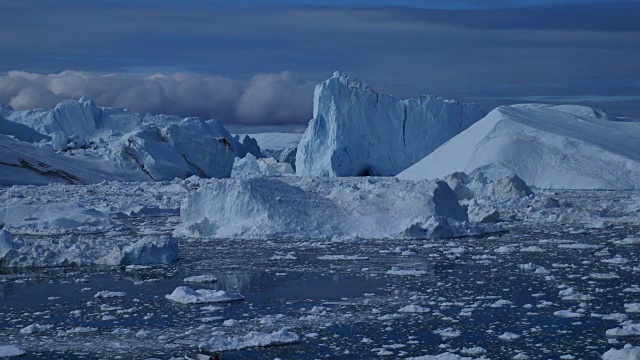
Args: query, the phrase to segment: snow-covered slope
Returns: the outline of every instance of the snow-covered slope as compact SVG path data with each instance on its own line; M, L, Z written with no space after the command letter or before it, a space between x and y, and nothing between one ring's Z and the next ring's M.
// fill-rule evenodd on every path
M425 96L401 101L391 95L376 92L357 80L340 74L336 72L333 77L318 85L315 90L313 117L299 144L296 162L296 172L301 175L331 176L390 175L395 175L423 158L442 144L487 114L478 105L461 103L432 96Z
M181 233L190 236L249 239L298 238L427 238L450 237L464 233L462 222L467 220L466 211L461 207L455 194L444 182L432 182L426 181L408 182L390 178L342 178L338 179L293 177L283 178L268 178L215 180L188 195L181 208Z
M497 108L484 118L445 144L416 164L397 176L401 179L436 179L457 171L470 172L485 165L498 164L513 172L530 185L543 188L590 189L640 189L640 122L619 121L598 110L581 106L561 105L523 104Z

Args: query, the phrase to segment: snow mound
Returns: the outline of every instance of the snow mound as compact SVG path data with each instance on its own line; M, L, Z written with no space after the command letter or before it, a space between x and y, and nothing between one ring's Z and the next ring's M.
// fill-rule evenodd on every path
M5 203L0 208L0 227L7 229L16 234L50 234L98 232L109 230L116 226L116 223L110 219L108 215L95 209L88 208L76 203L56 203L36 205L10 204Z
M528 184L539 188L592 189L640 189L640 123L612 121L613 118L597 110L582 106L529 104L498 107L485 117L420 161L397 176L407 180L441 178L453 172L470 172L485 165L498 164L514 173Z
M602 357L603 360L640 360L640 346L634 346L630 344L626 344L622 349L616 349L612 348L603 354Z
M234 162L231 177L238 178L244 178L260 176L272 176L293 175L294 172L290 164L286 163L282 163L273 158L257 158L251 154L247 154L244 158L236 158Z
M437 355L427 355L415 357L407 358L407 360L472 360L472 358L468 357L464 357L448 352L447 352Z
M284 178L264 178L212 180L198 190L188 195L181 206L181 225L176 233L191 236L252 239L289 238L435 238L450 237L464 234L462 223L467 221L466 211L460 205L456 196L444 182L420 181L416 182L400 181L394 178L308 178L288 177Z
M219 351L224 351L239 350L254 347L278 346L297 343L300 342L300 337L296 334L286 329L282 329L272 333L265 333L252 331L243 336L215 336L207 341L200 344L199 347L202 350L214 352Z
M238 293L232 293L222 290L211 290L205 289L193 290L192 288L185 286L179 286L170 294L165 296L167 299L184 304L209 303L218 303L238 301L244 300L244 297Z
M401 101L391 95L376 92L357 80L340 74L336 72L333 77L316 86L314 97L313 117L299 144L296 159L296 170L299 175L331 176L395 175L423 158L444 143L486 115L485 111L477 105L462 103L433 96L425 96Z

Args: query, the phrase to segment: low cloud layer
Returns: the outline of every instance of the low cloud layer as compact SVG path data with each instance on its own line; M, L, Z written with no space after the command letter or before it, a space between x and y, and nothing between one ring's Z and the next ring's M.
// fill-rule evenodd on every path
M271 74L257 74L247 82L223 77L183 73L169 74L156 74L149 76L106 75L77 71L65 71L54 74L39 74L20 71L11 71L0 77L0 103L6 103L17 109L26 109L42 107L52 107L63 99L87 96L102 106L124 107L140 113L167 114L186 116L198 116L206 118L216 118L228 124L259 124L263 123L280 124L306 123L311 117L314 82L304 80L287 71Z

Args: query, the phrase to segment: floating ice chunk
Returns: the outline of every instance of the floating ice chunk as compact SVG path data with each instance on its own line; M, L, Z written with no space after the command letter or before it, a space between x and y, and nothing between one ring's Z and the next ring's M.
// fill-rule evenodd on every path
M208 341L200 343L199 347L202 350L214 352L217 351L224 351L239 350L254 347L258 347L277 346L297 343L300 342L300 337L287 329L283 329L272 333L250 332L243 336L225 336L221 335L212 337Z
M344 261L363 260L368 260L369 258L364 256L358 255L322 255L324 256L320 256L316 259L321 260L326 260L333 261L340 260Z
M619 245L633 245L640 244L640 238L638 237L627 237L627 238L617 241L613 241L614 244Z
M0 345L0 358L7 358L23 356L27 353L14 345Z
M594 279L604 280L615 279L620 277L616 274L612 273L592 273L594 274L590 274L590 277Z
M387 270L386 274L390 275L407 276L421 276L426 274L427 272L423 270L407 269L401 269L397 267L392 267L392 269L388 270Z
M529 247L524 247L519 250L522 252L541 252L545 251L541 248L537 246L527 246Z
M103 231L111 229L117 224L110 219L108 215L95 209L88 208L76 203L50 203L46 204L31 205L13 204L0 206L0 224L4 224L4 227L15 234L47 234L51 233L60 234L70 232L74 233Z
M64 334L68 335L71 334L75 334L92 332L96 332L98 329L94 327L74 327L74 328L64 331Z
M569 244L559 244L558 246L559 248L572 249L582 250L585 249L598 249L602 247L601 245L590 244L578 243L573 243Z
M513 303L513 302L503 299L499 299L501 300L498 300L492 304L491 303L490 307L497 308L504 307L502 306L508 305L512 305Z
M101 299L124 297L126 296L126 293L124 292L101 291L100 291L94 295L94 298Z
M497 252L495 253L506 254L513 253L517 251L516 247L513 245L503 245L505 246L501 246L493 251Z
M606 330L606 335L610 337L615 337L636 336L640 336L640 323L632 323L630 324L626 324L621 327Z
M134 243L123 247L115 246L111 253L97 261L98 264L115 266L120 265L138 265L168 263L178 259L178 243L176 239L172 237L161 237L153 235L149 235Z
M214 283L218 281L216 277L215 276L206 274L207 275L199 275L188 277L183 280L186 283Z
M573 287L569 287L569 288L559 291L559 296L561 296L563 300L569 300L584 301L593 300L593 297L590 295L584 294L575 290Z
M506 332L498 336L499 339L508 341L510 340L514 340L520 338L520 335L510 332Z
M468 355L480 355L486 353L486 349L483 348L478 346L474 346L476 347L467 348L465 347L461 350L459 351L463 354Z
M623 257L621 255L617 255L610 259L604 259L600 261L611 264L624 264L628 263L629 260L627 258Z
M437 355L426 355L415 357L405 358L408 360L472 360L472 358L468 357L463 357L453 353L447 352Z
M430 311L430 309L429 308L425 308L418 305L412 304L403 307L398 310L398 312L405 313L425 313Z
M585 316L581 313L575 312L573 312L569 310L560 310L555 312L552 314L559 317L570 318L577 318Z
M25 327L20 330L20 333L25 334L32 334L42 332L52 328L52 325L51 325L32 324Z
M451 328L446 328L444 329L440 329L433 331L434 333L439 335L444 338L449 338L458 337L462 334L461 331Z
M628 304L624 304L625 310L628 313L640 313L640 303L626 303Z
M212 290L204 289L194 290L186 286L179 286L170 294L165 296L167 299L184 304L205 303L213 303L230 302L244 300L243 296L237 293L232 293L222 290Z
M640 359L640 346L634 346L630 344L626 344L622 349L618 349L612 348L603 354L602 357L603 360L636 360Z
M470 225L466 225L467 215L450 188L444 182L406 182L391 178L272 178L233 179L213 181L187 196L181 207L181 225L177 232L190 236L208 236L220 238L264 239L288 237L303 238L321 238L332 237L381 239L386 238L438 238L462 235Z

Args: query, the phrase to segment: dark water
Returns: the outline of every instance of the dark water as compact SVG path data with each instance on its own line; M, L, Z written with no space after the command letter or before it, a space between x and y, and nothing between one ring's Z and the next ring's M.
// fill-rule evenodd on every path
M624 343L640 343L639 337L613 339L605 337L605 330L620 326L618 321L601 319L598 314L623 313L633 322L640 322L640 314L625 313L624 303L640 302L639 292L623 291L640 283L638 246L614 245L608 240L621 237L631 229L603 229L575 234L558 229L521 229L518 236L506 235L499 238L479 238L426 242L363 241L355 243L249 242L226 241L181 243L182 259L177 263L130 271L120 268L55 269L4 273L0 286L0 344L15 344L29 352L27 358L179 358L197 349L198 343L221 331L229 335L243 335L250 331L273 332L287 326L301 337L300 343L278 347L247 349L222 353L222 359L347 359L394 358L437 354L447 351L463 354L463 348L482 347L487 353L467 356L506 360L523 351L532 358L569 358L596 359L611 347L621 348ZM207 304L177 304L163 297L183 284L184 277L211 273L219 279L216 284L187 284L194 288L222 289L241 293L247 300L226 304L214 304L222 309L207 310ZM594 298L590 300L563 300L558 291L570 286ZM334 254L363 255L370 259L354 261L322 261L317 256ZM54 325L50 330L30 335L20 334L19 329L34 323ZM561 247L557 240L599 245L599 249L570 249ZM386 274L393 267L425 271L417 277ZM101 300L93 297L101 290L125 292L127 296ZM423 313L399 313L399 309L411 303L430 310ZM63 335L57 333L80 326L97 328L93 332ZM625 264L611 264L601 261L620 254L630 261ZM558 310L569 310L584 316L576 318L566 318L553 315ZM547 273L538 274L519 266L529 263L546 268ZM506 254L494 252L498 247L513 243L518 251ZM518 338L506 341L498 337L506 332L517 334ZM597 279L592 274L616 274L614 279ZM519 249L536 245L542 252L524 252ZM290 254L297 259L270 258ZM127 329L129 333L113 334L115 329ZM141 329L148 332L146 336L135 336ZM226 327L223 322L230 319L236 322ZM608 254L596 254L606 249Z

